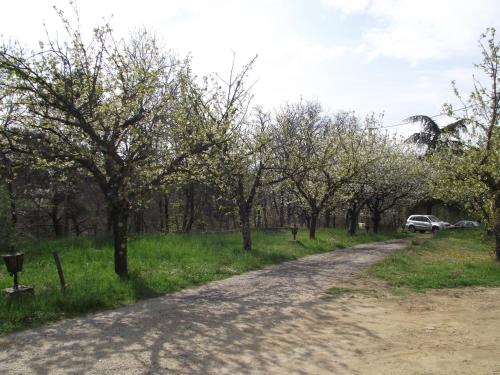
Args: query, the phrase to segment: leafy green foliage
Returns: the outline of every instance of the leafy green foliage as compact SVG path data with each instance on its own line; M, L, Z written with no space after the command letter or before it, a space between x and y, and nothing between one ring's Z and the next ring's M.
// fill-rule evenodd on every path
M441 128L431 117L423 115L416 115L408 118L407 121L413 123L420 123L422 126L422 131L415 133L408 137L407 142L415 144L419 146L426 147L426 154L431 154L435 151L441 149L459 148L461 144L459 140L460 131L466 130L466 122L464 119L460 119Z

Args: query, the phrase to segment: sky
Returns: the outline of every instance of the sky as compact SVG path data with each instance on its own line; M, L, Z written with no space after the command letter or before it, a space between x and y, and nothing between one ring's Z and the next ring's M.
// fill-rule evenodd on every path
M460 105L456 100L450 83L453 79L464 94L470 91L475 67L481 57L477 41L488 26L500 29L500 1L494 0L224 0L167 0L159 1L77 0L82 29L87 31L107 20L119 36L126 36L140 27L153 31L165 47L181 57L191 54L194 73L200 76L216 73L224 77L228 75L234 56L239 67L258 55L249 80L255 82L253 103L271 111L279 109L282 104L303 99L318 100L327 111L348 110L363 116L369 113L383 114L383 126L389 126L400 123L409 116L418 114L435 115L440 113L445 102ZM18 40L24 45L35 46L45 38L44 23L52 34L60 31L53 5L67 11L71 9L67 0L2 1L0 19L0 34L4 40ZM389 127L403 136L419 130L418 124ZM437 122L444 124L449 120L442 116Z

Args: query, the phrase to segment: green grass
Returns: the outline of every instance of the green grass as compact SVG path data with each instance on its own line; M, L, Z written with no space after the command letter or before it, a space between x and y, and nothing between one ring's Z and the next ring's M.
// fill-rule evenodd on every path
M434 239L425 242L420 245L413 241L411 246L405 251L391 255L369 269L369 274L385 279L392 287L405 287L419 291L434 288L451 288L473 286L481 286L496 287L500 286L500 263L496 262L493 255L494 242L492 238L486 236L483 229L466 229L445 231L436 235Z
M129 280L122 280L114 274L112 245L108 243L96 245L91 239L84 238L49 241L41 240L25 244L22 249L25 253L24 269L20 276L20 284L35 286L35 295L12 298L0 295L0 334L3 334L72 316L117 307L143 299L221 279L272 264L295 259L300 257L361 243L384 240L405 235L401 233L359 234L353 237L346 235L344 230L318 230L317 240L308 240L306 230L298 233L297 242L292 242L290 231L268 232L253 232L253 247L251 252L243 252L240 233L182 235L178 234L137 236L129 241ZM58 251L68 287L64 293L60 293L58 277L51 251ZM0 288L10 287L13 281L4 268L0 268Z

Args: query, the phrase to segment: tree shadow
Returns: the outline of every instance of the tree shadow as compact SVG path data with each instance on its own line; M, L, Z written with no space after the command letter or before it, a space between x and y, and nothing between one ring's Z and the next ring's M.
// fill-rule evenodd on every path
M129 276L126 281L133 287L134 294L138 300L146 299L151 298L158 297L164 294L159 292L156 290L150 287L146 281L138 271L133 271L129 273Z
M0 338L0 359L5 373L27 373L46 374L69 373L124 373L235 374L266 373L277 370L299 374L324 372L331 373L353 373L342 357L347 352L354 351L357 340L380 340L378 336L363 326L362 322L345 321L341 317L356 314L347 303L334 310L322 297L324 291L336 280L350 277L378 260L387 252L398 250L398 246L389 246L389 250L380 247L338 251L305 258L237 276L173 294L146 300L136 304L82 318L68 320L49 326ZM131 282L139 289L144 286L141 278L137 275Z

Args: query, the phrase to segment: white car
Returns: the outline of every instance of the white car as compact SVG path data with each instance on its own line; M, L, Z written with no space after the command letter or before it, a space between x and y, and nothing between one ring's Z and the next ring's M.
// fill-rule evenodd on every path
M451 227L450 223L443 221L432 215L412 215L408 217L405 227L411 232L415 232L418 231L422 233L426 231L430 231L434 233L439 230L447 229Z

